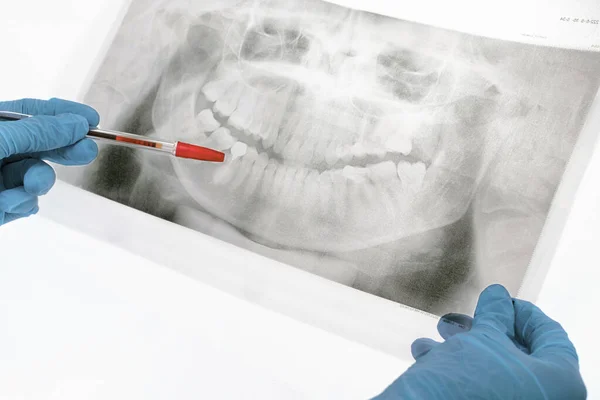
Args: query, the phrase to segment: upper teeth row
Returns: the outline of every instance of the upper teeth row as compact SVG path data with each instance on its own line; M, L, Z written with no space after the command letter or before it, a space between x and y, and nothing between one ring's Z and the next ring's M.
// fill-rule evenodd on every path
M388 152L398 153L408 155L412 150L412 141L408 133L412 132L411 119L407 116L383 119L371 133L352 144L348 143L349 139L346 130L356 128L352 126L355 121L345 121L343 117L335 123L343 127L345 137L338 138L331 134L323 134L317 126L313 132L307 132L300 119L285 124L286 132L280 133L287 98L285 94L279 96L270 94L259 95L258 91L231 78L209 81L201 90L207 99L214 103L213 110L203 109L198 116L199 125L204 132L212 132L220 126L219 122L214 118L213 111L224 117L228 117L228 124L257 140L261 140L264 148L268 149L274 146L273 150L287 159L301 159L307 161L305 156L314 156L317 162L324 161L333 166L340 159L347 162L354 158L363 158L367 156L377 156L382 157Z

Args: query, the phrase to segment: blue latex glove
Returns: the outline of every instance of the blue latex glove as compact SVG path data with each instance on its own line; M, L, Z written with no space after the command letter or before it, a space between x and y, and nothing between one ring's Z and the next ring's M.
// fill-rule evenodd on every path
M438 343L430 339L419 339L413 343L412 350L416 362L376 399L445 399L528 399L567 399L574 400L586 398L586 390L579 371L578 358L574 347L561 325L549 318L537 307L529 302L511 298L505 288L499 285L493 285L481 292L474 319L460 314L449 314L440 320L438 329L445 342Z
M42 160L46 160L65 165L85 165L93 161L99 152L97 146L91 139L84 139L90 128L99 125L99 114L90 107L78 103L57 99L47 101L30 99L17 100L19 101L0 102L0 110L35 115L35 117L23 120L10 122L0 121L0 225L38 212L38 197L47 193L55 183L56 177L53 168Z

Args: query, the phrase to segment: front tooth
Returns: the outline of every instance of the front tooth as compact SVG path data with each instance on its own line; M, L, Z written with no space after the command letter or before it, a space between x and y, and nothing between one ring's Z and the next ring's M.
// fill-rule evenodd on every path
M253 148L248 149L248 147L245 143L241 142L235 142L231 148L231 152L233 159L239 158L244 156L248 152L252 151L256 154L256 150Z
M218 168L213 176L213 183L217 185L228 185L235 176L237 172L240 163L240 159L237 159L223 164Z
M208 139L207 146L215 149L220 151L229 149L236 144L236 139L233 137L228 128L222 127L213 132Z
M246 88L238 103L237 107L231 115L228 120L228 124L239 130L243 130L249 127L252 120L253 113L256 103L257 94L254 90L250 88Z
M204 109L196 117L199 124L204 132L211 132L215 130L220 127L220 123L214 118L213 112L209 109Z
M397 174L397 166L391 161L386 161L376 164L371 164L366 167L371 171L371 176L375 181L384 182L391 178L395 178Z
M404 161L400 161L397 166L397 174L401 181L403 186L408 190L417 191L421 189L426 172L426 168L425 163L419 162L412 164L408 162Z
M388 150L406 155L408 155L412 150L412 143L411 139L405 136L398 134L394 134L386 141L385 145Z
M227 90L231 87L234 82L234 79L222 79L209 82L202 88L202 92L208 101L214 102L223 97Z
M347 179L356 182L360 183L365 182L368 178L370 174L370 170L366 168L349 166L345 166L342 171L343 176Z
M214 111L224 116L230 116L236 108L244 87L241 83L236 82L229 87L225 93L221 98L217 100L214 106Z

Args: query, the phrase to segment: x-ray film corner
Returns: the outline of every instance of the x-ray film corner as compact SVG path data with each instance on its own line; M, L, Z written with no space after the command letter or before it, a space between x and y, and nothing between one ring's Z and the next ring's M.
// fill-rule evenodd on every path
M213 276L209 279L205 276L208 272L199 267L195 268L189 264L189 260L180 260L175 263L167 258L160 252L164 251L168 253L167 248L159 245L152 247L153 251L149 253L145 251L142 243L132 244L130 240L123 241L119 240L113 240L125 247L129 247L131 251L137 252L151 258L156 259L178 270L182 270L198 279L207 280L212 280L214 285L230 292L235 292L236 295L240 295L252 301L256 301L269 308L277 309L283 313L299 319L316 325L367 344L391 353L399 354L400 347L396 348L395 344L406 347L410 338L420 335L417 331L426 326L430 328L434 325L435 318L415 311L402 311L402 319L404 322L396 326L389 326L390 334L382 333L383 339L379 333L368 333L362 332L363 328L359 325L352 325L349 321L353 318L365 318L369 313L369 308L380 310L374 313L380 321L373 321L374 326L379 326L377 323L385 325L389 318L394 318L393 314L407 309L382 299L376 299L371 296L349 288L344 287L342 289L332 282L323 281L323 279L311 276L307 279L308 274L300 271L293 272L299 274L294 280L299 286L306 285L305 289L318 285L323 295L322 299L326 302L331 302L333 298L338 300L349 299L347 305L354 309L350 313L347 309L345 314L341 308L335 306L335 299L329 307L325 307L331 315L320 314L318 310L320 305L312 304L304 310L300 305L303 301L303 296L310 295L311 290L297 292L291 291L288 293L294 293L300 297L296 299L285 297L281 297L282 289L285 285L278 289L282 276L277 275L280 272L285 275L290 268L279 263L273 264L274 260L282 261L287 264L297 265L302 264L305 270L316 273L326 278L343 283L360 280L362 283L353 285L361 290L380 294L385 292L390 289L381 288L381 284L374 281L372 275L365 279L359 275L363 272L359 271L358 278L354 267L344 259L333 259L330 257L308 255L304 252L292 255L286 254L286 247L289 247L289 241L283 247L275 245L272 240L256 240L256 235L247 235L241 234L233 229L228 224L218 227L215 223L219 218L219 212L215 212L206 214L199 214L197 205L198 199L202 197L194 186L189 174L182 165L171 166L167 163L163 163L163 160L156 160L151 163L166 170L172 169L171 175L166 175L168 179L172 180L175 176L179 177L184 188L190 193L196 193L191 198L184 196L179 198L166 196L167 201L175 201L181 204L175 211L170 210L161 217L195 229L215 237L220 238L260 254L266 254L271 260L267 261L263 258L257 258L269 264L278 265L268 270L273 274L271 282L272 284L271 290L274 290L277 294L263 296L259 296L258 299L254 298L256 290L252 288L252 284L244 285L237 284L238 280L247 280L247 282L255 282L248 275L244 275L241 271L233 269L224 268L224 271L218 272L223 276ZM551 247L552 240L557 240L561 228L560 223L552 221L558 221L562 218L566 218L566 211L570 205L568 196L573 193L569 191L567 182L572 183L579 179L575 170L579 170L577 166L582 167L579 171L581 173L587 163L586 154L586 150L590 148L580 145L590 134L589 122L587 128L581 133L578 148L573 152L572 157L569 153L565 159L570 159L570 163L559 190L553 202L553 206L547 220L544 225L544 219L531 221L530 230L524 233L525 236L520 238L531 245L531 252L538 241L536 235L545 226L536 251L526 275L523 280L517 277L512 285L514 291L521 286L520 294L523 296L531 299L536 297L545 275L542 267L541 258L548 257L551 253ZM144 124L149 124L143 121L145 117L136 116L133 120L131 112L126 116L114 116L114 109L106 108L106 104L98 103L94 104L94 98L87 95L86 99L92 99L91 103L100 109L105 123L123 124L127 124L134 129L140 129L135 126L145 129ZM154 105L147 106L144 101L130 96L124 86L117 85L105 79L103 84L109 89L121 91L120 95L127 95L134 103L128 105L134 107L140 115L146 114L151 116L146 121L156 119L161 106L156 106L157 100L148 100L150 104L154 101ZM163 181L159 180L157 185L150 180L148 174L142 174L142 176L136 180L130 181L142 197L144 193L150 194L149 198L154 197L153 192L159 191L169 191L171 194L176 192L171 190L170 184L165 187ZM413 283L411 285L417 292L420 290L432 290L434 294L437 290L434 285L432 288L430 283L440 280L432 277L433 271L429 268L423 268L423 270L419 270L419 265L426 265L417 263L413 260L409 265L416 275L421 277L422 282L431 282L426 285L419 284L419 278L410 278ZM159 84L158 93L153 95L148 93L148 97L155 96L160 104L160 97L172 96L169 80L172 80L173 74L163 76L158 76L155 80L164 82ZM71 169L72 177L61 172L60 178L87 188L90 190L89 181L89 175L81 174L82 170L73 172ZM115 239L115 232L111 233L107 230L90 229L91 226L103 226L90 223L85 224L81 221L71 221L74 227L79 224L78 229L91 230L101 237L108 238ZM460 300L460 296L444 306L450 308L456 306L461 306L463 311L467 311L472 307L473 299L473 293ZM497 207L494 199L488 196L478 203L473 203L483 207L479 208L487 210L491 207ZM167 50L168 57L172 57L173 60L186 60L179 55L175 54L167 41L162 46L155 46ZM441 310L426 304L432 300L426 296L416 306L438 313ZM464 247L464 244L448 242L444 234L437 234L433 236L451 246L462 246L463 250L468 252L469 246ZM223 111L223 108L218 107L215 101L214 121L225 127L227 121L218 116L218 113ZM470 230L459 224L455 226L453 231L455 236L464 237ZM154 226L147 226L148 232L164 232L169 231L164 227L173 225L175 224L165 224L161 220L161 228ZM459 277L451 277L452 280L469 280L469 272L463 270L461 273L460 268L455 270ZM141 161L141 164L134 163L129 165L137 169L149 160L143 160L143 155L135 154L133 160ZM406 296L410 297L412 293L409 292L405 295L396 293L395 296L399 296L394 300L410 304L411 299L407 299ZM118 163L125 159L126 154L111 153L110 160ZM378 252L381 260L385 263L385 257L389 257L389 249L384 249ZM431 238L420 242L424 238L418 239L418 237L411 247L422 245L426 243L430 243ZM152 213L152 207L146 203L141 207L136 207L143 210L157 215L156 210ZM407 342L402 343L398 343L398 338L401 332L407 333ZM317 271L321 262L326 262L330 266L327 271ZM492 237L487 236L488 242L493 243L498 240L506 240L506 237ZM167 69L181 68L181 65L176 62L163 67ZM360 166L350 165L354 170L347 169L347 171L355 174L360 172ZM214 122L208 118L208 114L204 113L204 119L202 122L205 126ZM110 49L107 57L117 61L120 56L115 60L115 48L113 44L112 51L112 57ZM155 220L141 213L138 218L140 225L142 220ZM106 197L112 198L128 205L129 201L124 198L116 198L110 195ZM500 275L510 275L515 273L509 269L505 271L496 271ZM517 264L521 265L528 256L524 254L517 259ZM510 221L505 218L495 222L504 225L509 225ZM112 178L106 177L102 178L104 182L108 182L112 179L120 179L114 174ZM184 237L184 230L178 229L174 235ZM379 170L382 174L388 173L386 167L382 166ZM66 217L53 212L53 217L64 219ZM96 82L96 89L90 88L92 92L102 93L98 91L98 82ZM485 77L490 70L488 69L481 70L477 65ZM568 145L562 144L558 144L560 153L562 147L568 148ZM355 156L361 156L360 149L355 149ZM175 29L174 34L176 38L182 32ZM381 61L389 67L389 61L384 58ZM165 198L157 203L160 208L165 201ZM268 277L259 274L254 277L259 276L269 281ZM218 39L216 36L208 36L209 40ZM232 126L228 126L229 135L233 131ZM415 331L410 330L407 326L417 327ZM190 233L190 238L195 237L199 234ZM121 42L120 45L126 47L128 42ZM404 142L400 141L400 143L394 143L395 148ZM160 40L164 36L162 34L155 37ZM240 254L241 249L236 248L235 253ZM137 73L145 76L143 69ZM499 172L498 176L501 176L502 170L499 165ZM553 177L561 172L552 172ZM246 53L246 59L249 54L254 54L255 57L257 53ZM156 72L160 74L161 69L157 67ZM117 127L104 125L106 128L115 128ZM441 302L449 300L445 296ZM585 102L582 98L581 103L585 107ZM287 304L288 306L282 308L281 304ZM167 99L172 102L174 98L170 97ZM272 79L272 77L263 77L263 79ZM593 117L593 111L596 107L590 109ZM547 99L539 103L544 105L544 101L548 102ZM397 255L392 256L392 258L397 260ZM455 257L459 259L458 253L455 253ZM223 135L225 130L218 131ZM139 22L143 26L143 18ZM315 310L307 310L314 306ZM122 193L124 188L117 190ZM182 71L186 74L186 70L184 67ZM392 80L396 80L398 78L393 76ZM115 42L119 41L118 34ZM449 263L449 265L454 265L456 269L456 264ZM144 2L136 2L141 5ZM432 251L430 247L424 247ZM358 175L353 177L359 179ZM543 251L539 249L550 249ZM170 3L177 5L177 2ZM409 53L411 48L408 45ZM404 115L409 115L403 111ZM186 122L186 118L181 121ZM106 196L106 192L101 193ZM210 211L211 207L206 207ZM170 214L169 218L165 214ZM226 248L231 250L231 246ZM394 284L394 279L390 280ZM251 296L246 294L251 292ZM328 321L338 321L336 322L326 322ZM424 331L429 331L429 329L424 329ZM560 62L560 56L557 60ZM118 62L112 66L118 65ZM335 156L329 157L335 159ZM321 282L317 285L315 282ZM301 276L305 278L297 278ZM379 289L375 288L379 285ZM91 91L86 89L86 92ZM259 137L261 132L258 132Z

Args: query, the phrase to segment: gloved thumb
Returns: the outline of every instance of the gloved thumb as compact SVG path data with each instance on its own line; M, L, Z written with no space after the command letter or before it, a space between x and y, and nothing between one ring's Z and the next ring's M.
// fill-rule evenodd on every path
M422 357L426 355L429 351L441 343L429 338L419 338L412 343L411 348L411 353L414 359L417 360Z
M488 287L481 293L475 312L473 324L473 329L482 330L491 329L501 333L512 339L514 338L515 313L511 297L507 290L502 285L496 284Z
M443 315L438 322L437 329L441 336L446 340L455 335L459 333L467 332L471 329L473 322L473 318L467 315L463 314L453 313Z

